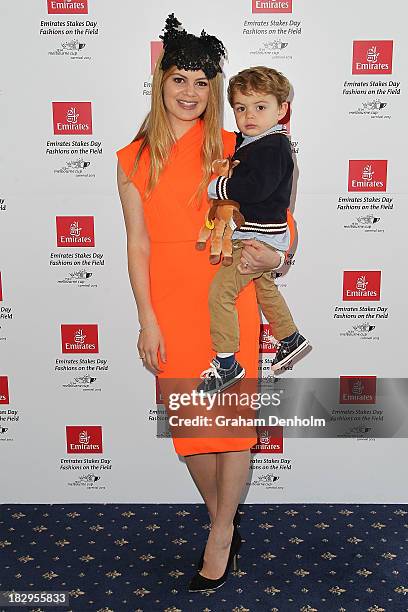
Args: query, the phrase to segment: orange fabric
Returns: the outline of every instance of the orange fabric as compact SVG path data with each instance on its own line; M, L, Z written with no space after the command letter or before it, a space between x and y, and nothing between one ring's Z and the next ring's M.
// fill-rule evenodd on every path
M198 208L196 203L188 204L201 179L201 161L200 156L203 140L203 125L200 120L173 146L168 162L150 199L145 201L143 197L148 175L148 150L143 153L139 167L132 179L143 200L145 220L151 243L150 271L152 304L166 343L167 361L159 378L198 378L202 370L207 369L214 354L211 347L208 296L210 283L219 266L209 264L209 251L200 252L195 249L195 243L207 209L206 199L203 195L202 207ZM236 358L246 368L246 378L258 378L259 315L254 287L252 282L239 296L237 302L241 334L241 346ZM183 455L248 449L256 443L256 438L172 438L177 453ZM140 142L133 142L117 152L120 165L127 175L131 171ZM223 131L224 156L232 155L235 147L235 134Z
M287 221L290 234L290 242L288 250L289 251L293 244L296 236L296 228L294 218L290 210L291 209L288 209L287 214Z

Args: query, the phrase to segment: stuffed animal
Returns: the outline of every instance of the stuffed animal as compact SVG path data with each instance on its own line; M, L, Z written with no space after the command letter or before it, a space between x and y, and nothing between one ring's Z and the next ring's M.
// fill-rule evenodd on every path
M212 204L206 216L204 225L201 227L196 245L196 250L204 250L206 246L206 242L210 237L210 255L209 259L211 264L218 264L222 255L222 265L227 266L232 265L232 243L231 238L234 230L241 227L245 222L243 215L239 211L239 203L233 200L211 200ZM226 159L214 161L212 167L213 172L220 176L231 177L233 168L239 164L238 160L232 161L231 156Z

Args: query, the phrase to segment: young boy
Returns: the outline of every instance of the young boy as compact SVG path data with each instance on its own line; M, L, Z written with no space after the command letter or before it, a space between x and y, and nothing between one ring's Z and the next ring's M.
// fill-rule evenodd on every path
M307 347L308 341L298 332L286 303L276 286L271 272L248 274L241 274L237 268L240 262L244 239L259 239L280 255L280 263L276 270L285 262L285 252L289 247L290 236L287 224L287 215L292 187L293 163L290 142L286 134L286 128L278 123L287 113L290 84L287 78L276 70L265 67L254 67L242 71L230 79L228 90L228 100L233 109L237 125L240 131L233 159L239 162L230 178L220 176L212 181L208 188L208 196L213 199L231 199L238 202L246 223L233 233L233 262L231 266L221 266L210 287L209 301L212 344L217 354L210 367L201 374L203 381L197 388L211 394L227 388L245 375L245 370L235 359L235 352L239 350L239 326L235 303L239 292L253 280L255 284L257 299L265 317L272 326L273 335L281 343L272 365L272 370L278 370Z

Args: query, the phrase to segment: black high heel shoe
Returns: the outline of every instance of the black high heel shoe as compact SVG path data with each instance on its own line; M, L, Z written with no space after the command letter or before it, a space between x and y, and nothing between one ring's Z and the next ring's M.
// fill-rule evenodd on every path
M241 516L238 511L238 508L233 519L234 531L235 533L235 528L239 525L241 520ZM197 566L198 571L202 570L204 559L205 545L199 559Z
M229 555L224 573L219 579L210 579L203 576L198 571L192 579L189 586L189 591L192 592L212 590L219 588L225 583L229 573L232 564L234 572L238 569L237 562L237 554L241 545L241 537L235 525L232 538Z

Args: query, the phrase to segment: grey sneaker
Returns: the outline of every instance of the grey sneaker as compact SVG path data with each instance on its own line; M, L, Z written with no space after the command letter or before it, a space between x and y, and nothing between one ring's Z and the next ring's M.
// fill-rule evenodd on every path
M245 370L236 360L229 369L224 369L220 367L220 363L215 357L210 364L210 368L202 372L200 376L204 381L198 385L197 390L199 392L203 392L209 395L220 392L236 383L237 381L245 376Z

